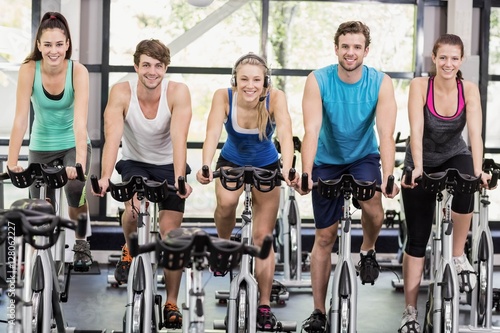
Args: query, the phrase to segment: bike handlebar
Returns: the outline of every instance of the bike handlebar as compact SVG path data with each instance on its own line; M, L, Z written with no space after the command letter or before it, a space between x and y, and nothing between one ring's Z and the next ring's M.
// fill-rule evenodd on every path
M77 222L63 218L54 214L52 205L43 199L21 199L16 201L12 204L11 208L0 213L5 223L9 222L14 223L15 227L16 236L23 236L24 241L36 249L47 249L53 246L57 242L61 229L64 228L75 230L77 237L82 238L86 236L87 222L87 215L83 213L78 216ZM35 236L43 236L48 240L45 244L40 242Z
M344 174L338 179L323 181L320 178L319 182L313 182L313 189L318 189L318 183L322 183L325 185L331 186L336 185L340 183L348 184L350 186L345 189L343 185L335 191L345 192L350 189L351 193L353 189L363 189L368 190L370 187L377 191L382 192L381 187L374 182L360 181L356 180L353 176L348 174ZM308 191L308 186L309 176L307 173L303 173L301 177L301 187L302 191ZM391 195L393 188L395 179L393 175L389 175L386 187L386 193ZM373 197L374 193L367 192L363 194L359 193L356 199L361 200L367 200ZM335 196L337 196L341 193L336 193Z
M149 180L141 176L133 176L128 180L121 183L114 183L108 180L109 186L106 191L111 193L112 197L116 200L122 202L129 201L133 197L135 193L142 194L151 202L160 202L164 200L168 197L169 191L174 192L178 192L182 195L186 194L185 178L182 176L178 176L178 188L172 185L168 184L167 180L160 182ZM95 193L100 193L102 189L99 185L98 180L96 175L91 175L90 179L92 188Z
M170 232L165 240L161 240L159 236L154 242L143 245L138 245L138 240L137 233L132 233L129 238L130 242L130 254L134 257L140 254L155 251L159 265L164 268L171 270L177 270L188 266L193 263L197 265L197 269L203 269L204 258L208 258L208 262L212 270L223 271L234 269L239 263L243 254L264 259L268 257L273 243L273 239L272 235L267 235L261 247L246 244L209 235L206 231L196 228L178 228Z
M484 159L482 168L484 172L489 173L491 172L492 177L491 178L488 184L488 188L493 188L497 186L499 174L500 172L500 166L496 164L494 160L492 159Z
M481 182L481 177L477 177L461 173L456 168L449 168L444 171L432 173L429 174L425 172L420 176L415 179L415 182L423 186L424 190L436 193L440 192L447 188L449 188L465 194L471 194L479 190ZM410 185L412 178L412 169L408 166L405 170L405 184Z
M223 169L223 167L212 173L214 179L220 177L222 186L227 190L234 191L240 188L244 184L251 184L258 190L262 192L269 192L275 188L277 180L285 180L282 174L277 170L274 171L257 167L249 166L245 166L241 167L236 167ZM202 173L203 177L208 178L209 176L209 167L206 165L202 165ZM295 178L296 169L290 168L288 176L289 181ZM231 186L227 183L235 183L235 186Z
M15 172L7 168L8 172L0 173L0 180L4 180L11 179L13 186L20 188L25 188L31 186L35 180L47 185L47 187L54 189L64 187L68 181L68 178L66 172L66 167L60 165L52 166L41 163L30 163L28 167L22 171L18 172ZM77 163L75 166L77 173L77 180L85 181L85 175L81 164Z

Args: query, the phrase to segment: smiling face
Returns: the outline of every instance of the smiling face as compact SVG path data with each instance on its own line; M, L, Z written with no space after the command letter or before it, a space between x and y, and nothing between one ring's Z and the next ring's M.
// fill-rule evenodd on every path
M250 102L254 101L260 97L264 95L264 86L265 72L266 70L264 66L259 64L244 63L239 65L236 70L236 84L238 93L245 101Z
M339 36L338 41L338 45L335 45L335 54L337 55L339 64L345 71L350 72L354 71L360 67L363 63L364 58L368 52L368 47L365 47L366 43L364 34L359 33L347 33L347 34Z
M40 38L37 42L38 49L42 55L43 60L50 65L57 65L62 63L66 57L66 53L69 47L70 42L62 30L57 28L52 29L47 29L43 31Z
M436 75L445 78L455 78L460 67L463 59L462 50L459 45L441 44L437 49L436 53L432 55L432 59L436 69Z
M139 59L139 65L133 65L138 75L138 78L145 88L154 89L160 85L163 78L166 72L166 67L164 63L156 59L146 55L142 54Z

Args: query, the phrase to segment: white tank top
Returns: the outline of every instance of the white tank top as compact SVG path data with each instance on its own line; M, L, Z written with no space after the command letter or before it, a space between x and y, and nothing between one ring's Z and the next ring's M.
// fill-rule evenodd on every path
M173 151L170 133L171 113L168 107L166 92L169 81L164 79L161 85L161 95L157 113L155 119L147 119L142 112L137 96L137 91L138 79L129 81L131 92L131 97L127 114L125 118L123 138L122 141L122 160L132 160L157 165L173 164Z

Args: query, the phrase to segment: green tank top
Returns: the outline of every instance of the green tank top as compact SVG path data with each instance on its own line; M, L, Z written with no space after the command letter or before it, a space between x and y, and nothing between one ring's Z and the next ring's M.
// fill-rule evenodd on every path
M31 100L34 111L34 117L29 147L32 151L53 151L69 149L75 147L75 139L73 127L74 117L74 103L73 74L73 64L71 60L68 60L68 66L66 76L66 81L62 95L49 97L42 86L41 69L41 61L36 61L36 65Z

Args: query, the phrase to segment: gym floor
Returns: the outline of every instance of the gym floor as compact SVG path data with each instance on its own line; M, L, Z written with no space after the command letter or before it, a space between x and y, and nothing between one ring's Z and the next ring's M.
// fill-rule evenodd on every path
M125 309L126 297L126 286L114 287L108 284L108 274L112 274L114 269L113 265L107 263L94 265L89 273L72 275L68 302L62 305L69 325L80 330L96 330L110 332L123 331L122 322ZM393 272L387 268L382 271L374 286L358 284L358 333L366 333L397 332L404 306L404 297L401 290L396 290L393 286L393 280L397 280L397 276L401 276L401 269L392 267ZM272 304L273 311L279 321L296 322L298 333L301 329L302 321L306 319L313 310L313 305L311 289L306 287L288 289L290 294L289 298L284 305ZM226 306L218 303L215 297L215 290L228 290L229 282L229 277L214 277L206 271L203 278L206 293L204 305L207 331L213 331L213 321L224 319L226 312ZM422 288L418 307L420 311L419 320L422 325L426 299L426 288ZM8 298L4 292L0 297L0 320L5 320ZM469 307L465 304L461 306L461 324L467 324ZM500 288L500 270L495 272L493 287ZM500 325L500 312L494 311L493 323L495 327ZM185 300L184 282L183 280L179 298L179 304ZM275 276L278 281L283 279L282 274L278 271ZM310 277L308 273L304 273L303 280L307 281ZM164 289L160 287L160 292L164 300ZM6 331L1 328L4 324L0 322L0 331ZM178 333L182 330L173 330ZM331 299L328 295L327 302ZM353 255L356 263L357 258Z

